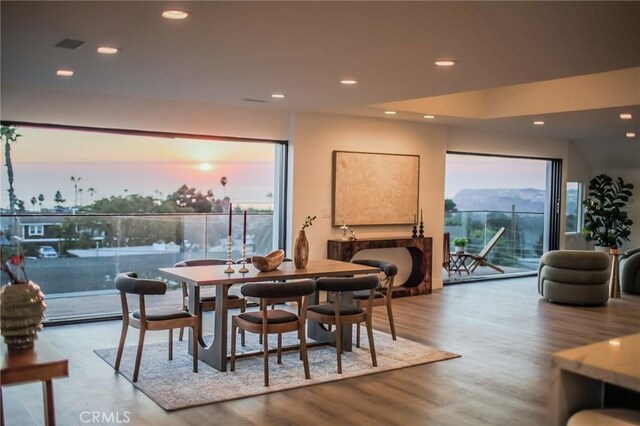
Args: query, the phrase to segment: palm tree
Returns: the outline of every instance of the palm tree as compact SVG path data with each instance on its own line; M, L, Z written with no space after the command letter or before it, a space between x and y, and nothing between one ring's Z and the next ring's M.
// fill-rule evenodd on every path
M76 178L73 176L71 176L70 179L73 182L74 186L74 206L77 206L78 204L78 184L82 178L80 177Z
M64 207L62 205L67 201L63 198L60 190L57 190L54 196L54 200L56 204L56 207L60 208Z
M16 142L21 135L16 133L16 128L9 126L1 126L0 131L1 136L5 144L5 163L7 170L9 189L7 190L9 197L9 214L15 214L17 200L13 186L14 178L11 156L11 147L10 142Z
M39 204L39 208L41 213L42 211L42 203L44 202L45 198L43 194L39 194L38 198Z
M226 192L225 189L226 185L228 182L228 178L225 176L223 176L220 181L223 187L223 196L226 196Z
M93 197L96 192L97 192L93 187L89 187L87 191L89 192L91 199L91 204L93 204Z
M30 201L34 208L35 208L36 204L37 204L37 200L36 197L32 197Z

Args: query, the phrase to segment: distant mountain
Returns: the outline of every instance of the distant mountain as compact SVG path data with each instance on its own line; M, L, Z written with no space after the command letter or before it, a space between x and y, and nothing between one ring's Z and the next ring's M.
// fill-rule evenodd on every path
M512 188L508 189L502 188L494 189L465 189L458 192L453 198L458 211L480 210L501 211L505 211L510 212L514 204L517 212L533 212L540 213L544 212L545 198L545 190L530 188Z

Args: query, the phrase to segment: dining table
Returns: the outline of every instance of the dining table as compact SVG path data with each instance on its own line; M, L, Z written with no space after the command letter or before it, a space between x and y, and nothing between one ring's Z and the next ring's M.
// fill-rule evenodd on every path
M192 339L197 338L199 342L198 358L208 365L220 371L227 371L228 347L228 331L229 325L227 300L230 287L236 284L263 282L275 282L289 280L338 276L350 276L362 274L379 273L379 269L375 267L328 259L309 260L305 268L296 268L294 262L284 262L275 270L264 272L260 271L251 264L245 265L249 272L243 273L239 272L241 265L235 264L230 266L235 270L231 273L225 272L228 265L197 266L162 268L158 269L164 277L186 283L188 287L189 305L189 312L198 316L203 315L199 308L200 292L201 288L215 286L216 292L214 316L214 332L212 345L207 345L204 340L202 330L197 337L189 329L189 350L191 354ZM309 329L309 338L326 343L336 343L330 340L335 339L334 333L310 324ZM346 334L350 336L350 326Z

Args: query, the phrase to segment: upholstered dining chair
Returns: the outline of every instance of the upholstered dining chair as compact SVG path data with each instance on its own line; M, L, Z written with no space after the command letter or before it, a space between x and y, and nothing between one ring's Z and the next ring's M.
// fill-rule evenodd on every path
M122 356L128 328L129 326L139 329L139 338L132 382L136 382L138 378L146 330L169 330L169 338L168 355L170 361L173 357L173 329L184 327L191 327L195 336L197 336L199 324L198 318L180 309L172 307L162 307L146 308L145 301L145 295L163 295L166 291L166 284L160 280L144 279L138 278L135 272L117 274L115 281L115 287L120 291L123 318L123 322L120 340L114 367L115 371L119 371ZM139 298L139 309L130 313L126 294L137 294ZM198 340L193 338L193 371L198 372Z
M392 304L393 292L397 290L394 286L394 279L398 272L398 267L394 264L389 262L374 260L359 259L350 261L353 263L376 267L383 271L385 276L384 280L386 283L386 292L379 291L381 286L379 282L374 295L373 306L385 305L389 321L392 339L396 341L396 334L392 308ZM361 308L366 308L369 297L369 290L353 291L353 298ZM357 326L356 344L359 348L360 340L360 325Z
M174 267L206 266L217 265L225 265L227 261L222 259L210 258L212 259L196 259L184 260L175 264ZM212 293L201 294L199 303L201 313L208 311L214 311L216 298L215 293L211 292ZM229 294L227 298L227 307L230 309L239 308L241 312L245 312L247 304L245 299L235 295ZM182 293L182 309L187 312L189 311L189 301L187 284L183 282L181 283ZM245 337L243 332L240 340L243 347L245 344ZM182 327L179 334L179 340L182 341L184 330ZM203 331L202 324L202 320L200 317L200 330Z
M259 311L246 312L232 317L230 371L235 371L236 345L236 339L237 329L245 330L250 332L259 334L262 338L264 371L264 386L269 386L268 334L278 334L277 347L277 361L280 365L282 361L282 333L297 331L300 342L300 352L306 379L310 379L305 329L307 308L309 303L308 296L315 292L316 288L314 280L308 279L278 283L261 283L245 284L241 289L243 296L258 298L261 302ZM295 298L301 297L303 300L299 316L291 312L279 309L266 309L273 299L290 298Z
M312 305L308 307L307 317L309 321L313 321L335 327L335 337L337 360L337 372L342 375L342 325L359 324L364 321L366 325L373 368L377 366L372 325L372 312L375 290L379 283L377 275L365 275L356 277L336 277L320 278L316 280L316 287L318 291L325 291L333 294L333 302ZM355 304L346 304L341 301L343 292L356 292L358 291L368 291L369 295L367 300L365 309Z

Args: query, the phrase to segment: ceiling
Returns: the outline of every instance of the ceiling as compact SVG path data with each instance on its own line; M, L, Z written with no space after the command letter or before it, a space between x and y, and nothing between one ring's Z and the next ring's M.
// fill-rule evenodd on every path
M640 2L252 2L1 2L2 87L25 87L62 90L287 111L312 111L381 117L392 120L428 121L423 118L444 95L460 94L457 109L445 109L429 122L525 135L572 140L588 161L599 167L640 167ZM496 93L513 103L523 86L535 95L535 108L526 109L530 98L522 97L516 114L457 114L465 106L464 99L477 93L493 93L483 105L495 109ZM159 14L172 6L191 13L185 21L168 21ZM75 50L57 48L53 45L66 38L86 41ZM99 45L110 45L122 49L116 56L105 56L94 52ZM435 59L452 58L458 62L452 69L435 67ZM569 78L604 72L609 84L600 79L573 80ZM54 75L57 68L73 68L75 76L64 79ZM356 86L343 86L338 81L349 78L359 81ZM620 112L632 112L632 121L619 120ZM383 111L391 105L398 114L386 117ZM556 89L566 81L573 85L573 90ZM271 93L286 93L285 99L271 99ZM532 126L532 120L545 120L545 126ZM630 130L639 135L633 140L624 136ZM617 69L630 78L617 79ZM267 101L263 103L249 102L245 98ZM531 83L552 81L539 87Z

